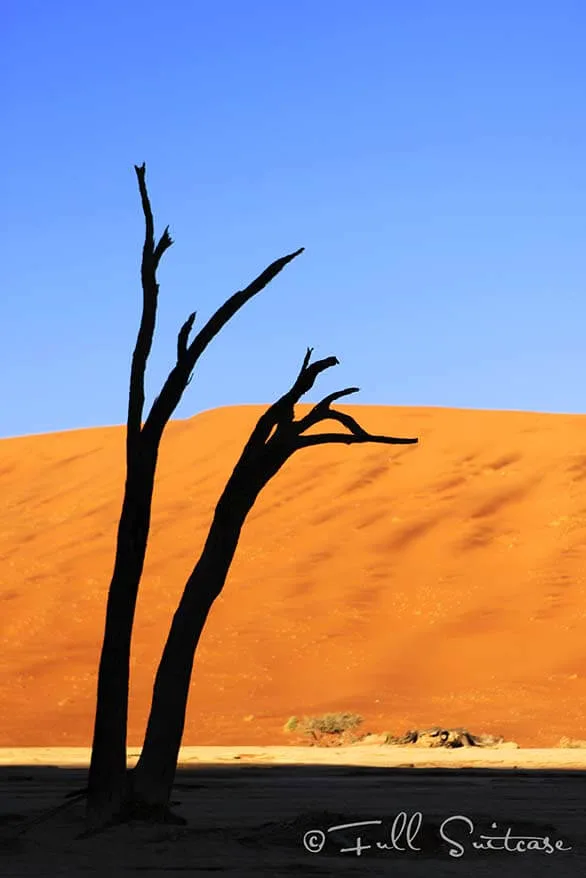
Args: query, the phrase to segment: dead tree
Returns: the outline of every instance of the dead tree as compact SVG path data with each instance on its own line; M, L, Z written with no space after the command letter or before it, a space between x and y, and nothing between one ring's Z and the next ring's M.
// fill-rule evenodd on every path
M235 293L218 309L190 343L189 339L196 313L190 314L178 333L176 362L143 424L145 370L154 335L159 287L156 275L161 258L172 243L167 227L155 244L153 216L145 180L145 164L135 167L145 221L145 237L142 255L141 274L143 297L142 316L132 359L126 434L126 482L118 530L114 568L108 594L105 629L99 666L96 710L91 760L88 782L87 821L92 829L110 822L120 813L126 795L128 694L131 637L138 590L143 568L149 532L154 481L160 442L165 427L174 412L191 377L195 364L210 342L241 307L264 288L303 248L275 261L246 288Z
M195 652L211 606L222 590L236 549L243 524L261 490L298 449L333 443L356 444L360 443L413 444L419 440L370 434L350 415L330 408L331 403L358 390L352 387L328 395L299 420L295 420L294 406L303 394L310 390L319 374L339 362L334 356L310 364L311 349L308 349L299 374L292 387L260 417L234 469L218 502L208 536L200 557L187 581L180 603L175 613L156 677L144 746L135 770L130 774L135 813L164 820L172 818L168 808L183 730ZM326 420L337 421L350 432L310 433L304 431Z

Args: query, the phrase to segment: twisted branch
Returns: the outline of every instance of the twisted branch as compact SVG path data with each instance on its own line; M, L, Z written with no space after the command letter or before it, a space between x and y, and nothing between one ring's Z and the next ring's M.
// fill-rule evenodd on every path
M291 388L261 415L245 447L234 472L239 474L253 464L273 470L277 460L279 467L296 451L302 448L324 444L354 444L370 442L384 444L418 444L418 438L403 438L372 434L367 431L350 415L330 408L333 401L358 391L357 387L349 387L329 394L320 401L300 420L294 419L294 407L302 395L312 388L318 375L339 362L336 357L331 356L309 364L313 348L308 348L299 373ZM306 429L326 420L333 420L343 425L350 432L302 435Z

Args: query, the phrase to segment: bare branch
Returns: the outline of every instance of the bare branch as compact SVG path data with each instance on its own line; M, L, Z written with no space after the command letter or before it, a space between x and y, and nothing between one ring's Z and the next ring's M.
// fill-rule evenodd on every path
M156 278L156 267L154 237L154 221L145 179L146 167L144 163L135 167L145 222L145 236L142 253L141 278L143 297L143 309L131 366L129 397L127 423L127 466L130 465L133 450L141 429L145 397L144 388L146 364L151 350L156 320L158 289ZM167 229L157 246L159 258L170 243Z
M247 459L267 442L274 444L280 442L284 434L296 435L296 431L290 429L294 424L294 406L302 394L311 388L319 373L338 363L336 357L331 357L317 361L310 366L309 362L313 349L308 347L300 370L292 387L263 413L254 428L242 454L242 460ZM272 431L276 428L275 433L271 436Z
M306 365L308 358L307 353L304 361L304 365L290 391L285 396L291 396L296 402L306 393L312 388L318 375L327 369L339 364L339 360L334 356L324 358L315 362L310 365Z
M141 166L134 166L137 177L146 227L145 234L145 241L144 246L151 254L154 250L154 221L146 184L146 166L144 162Z
M250 284L244 289L235 293L221 306L217 310L200 331L189 347L190 370L209 343L238 310L257 293L263 290L286 265L303 252L305 248L300 248L296 251L276 260L270 265Z
M271 406L260 419L251 437L255 445L268 440L272 430L276 427L275 434L271 437L270 442L280 442L284 434L290 431L291 426L295 425L294 416L294 405L299 401L300 397L312 387L318 375L323 371L337 364L338 360L334 357L323 358L308 366L313 348L308 348L299 374L292 387ZM291 436L296 435L296 431L291 432Z
M345 426L353 435L360 436L368 435L366 431L349 415L345 413L330 409L329 409L322 416L314 420L314 423L320 422L326 420L333 420L338 422Z
M323 407L329 408L330 404L337 399L349 395L359 392L360 388L356 387L349 387L332 393L323 398L315 407L316 409Z
M153 404L145 423L145 430L160 435L179 402L197 361L210 342L241 307L255 295L264 289L286 265L303 252L304 248L300 249L276 260L270 265L250 284L246 288L235 293L216 311L188 346L185 354L177 363L168 376L159 395Z
M351 387L330 393L314 406L307 415L298 421L294 421L294 406L299 400L300 396L312 387L319 373L338 363L337 357L328 357L309 365L312 349L308 348L299 374L290 390L265 411L258 421L246 445L238 466L248 466L253 458L270 449L285 459L299 448L328 443L339 443L348 444L370 442L389 444L416 444L419 440L371 435L350 415L330 408L331 403L340 398L357 392L359 388ZM334 420L346 427L350 433L336 433L301 435L306 429L325 420Z
M313 351L313 347L308 347L306 351L301 369L300 374L304 372L309 364Z
M375 443L388 444L418 444L418 438L400 438L377 435L372 435L364 431L359 434L334 433L328 434L315 434L307 436L299 436L296 442L298 448L308 447L317 445L334 443L343 444Z
M196 312L192 312L186 320L178 334L177 351L177 362L179 362L187 355L187 341L195 320Z
M359 388L351 387L330 394L325 397L312 408L308 414L295 424L297 431L296 445L298 448L327 443L331 442L349 444L360 442L376 442L388 444L416 444L418 439L388 437L371 435L350 415L330 408L331 403L337 399L357 392ZM300 435L310 427L325 420L333 420L339 422L350 431L350 435L341 433L315 434L308 436Z
M333 417L334 412L331 414L330 404L337 399L358 392L359 388L355 387L351 387L330 394L325 397L312 408L308 414L297 423L297 429L298 433L302 433L312 425L326 419Z
M169 233L169 227L167 226L164 231L155 248L153 256L154 260L154 265L155 271L158 266L161 258L165 251L171 247L173 243Z

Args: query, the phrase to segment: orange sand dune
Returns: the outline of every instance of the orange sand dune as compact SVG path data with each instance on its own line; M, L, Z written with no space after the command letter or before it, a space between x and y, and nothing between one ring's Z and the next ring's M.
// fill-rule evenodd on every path
M365 730L402 732L408 727L438 724L467 726L476 732L500 733L524 746L552 746L563 735L586 739L586 416L394 407L346 406L370 431L420 437L419 447L327 446L300 451L264 491L248 520L224 593L215 604L197 656L184 744L287 744L281 727L291 715L350 709L365 716ZM87 746L91 741L97 663L124 476L124 429L108 428L2 440L0 444L0 557L1 563L0 746ZM182 586L201 548L216 500L262 407L244 406L208 411L189 420L172 422L162 443L150 546L140 595L134 636L129 744L140 745L149 706L153 676Z

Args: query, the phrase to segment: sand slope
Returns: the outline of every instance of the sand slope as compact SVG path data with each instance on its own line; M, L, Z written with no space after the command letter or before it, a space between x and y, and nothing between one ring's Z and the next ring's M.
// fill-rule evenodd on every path
M345 405L370 431L420 437L419 447L331 446L300 451L264 491L248 520L225 591L214 607L197 657L184 744L288 744L281 727L290 715L346 709L362 713L371 730L401 732L411 726L464 725L476 732L499 733L526 746L552 746L564 735L586 739L586 417L522 413ZM97 662L124 476L124 429L106 428L0 441L0 697L3 710L0 746L87 746L91 739ZM216 409L170 425L162 444L149 552L138 606L132 666L131 746L140 745L150 699L152 678L183 583L200 551L217 499L261 406Z

